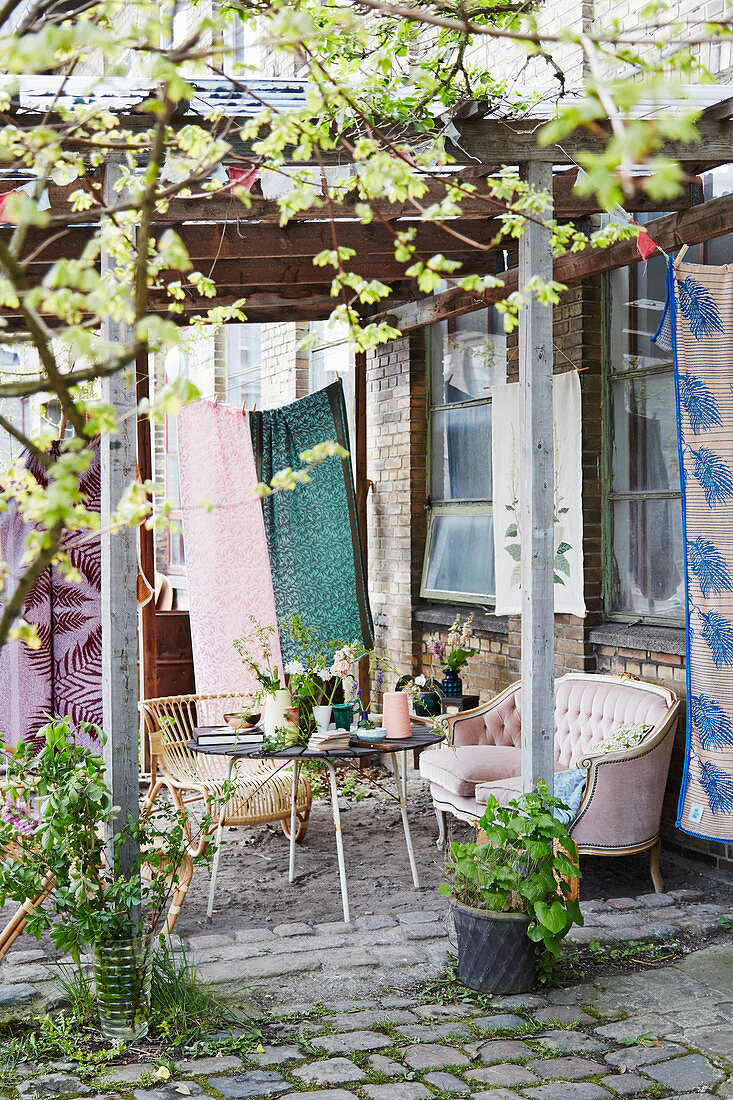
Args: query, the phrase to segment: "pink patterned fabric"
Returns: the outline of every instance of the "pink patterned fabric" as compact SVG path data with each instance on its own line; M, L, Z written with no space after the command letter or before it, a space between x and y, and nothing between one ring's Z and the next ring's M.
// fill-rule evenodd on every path
M178 416L181 495L196 689L198 693L245 692L258 686L243 666L233 646L233 640L252 630L251 615L261 624L274 627L273 661L282 673L273 590L260 501L250 492L257 481L250 432L246 416L236 408L203 401L185 407Z

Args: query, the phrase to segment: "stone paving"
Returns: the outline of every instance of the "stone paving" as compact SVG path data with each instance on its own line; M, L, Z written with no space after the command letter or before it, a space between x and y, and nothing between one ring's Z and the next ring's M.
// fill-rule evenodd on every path
M189 937L186 946L202 977L235 1003L256 1003L262 1013L262 1044L233 1044L228 1034L208 1044L205 1057L187 1058L175 1066L168 1081L155 1077L157 1064L148 1062L92 1071L71 1062L40 1068L18 1066L13 1081L0 1094L23 1100L53 1096L122 1100L246 1100L267 1096L295 1100L460 1100L606 1100L611 1096L733 1099L733 942L716 924L728 909L692 890L582 903L587 926L574 932L576 942L601 941L622 946L631 939L690 940L691 935L718 932L714 945L688 954L666 968L596 978L570 988L556 988L512 998L478 998L452 986L444 1004L420 990L441 974L449 944L444 910L357 917L353 923L290 922L267 928L212 928ZM0 1020L16 1019L60 1003L44 949L21 937L0 969Z
M116 1100L178 1100L185 1095L201 1100L245 1100L274 1096L287 1100L611 1100L615 1097L733 1098L733 943L720 943L693 953L668 968L600 978L568 989L558 988L505 998L478 998L459 990L457 1001L436 1002L416 988L411 992L382 991L368 997L334 999L325 1004L276 1004L259 1022L263 1038L236 1053L185 1059L161 1071L155 1062L92 1070L61 1062L46 1072L18 1066L17 1093L1 1085L0 1092L22 1098L61 1096ZM231 1049L231 1034L222 1032L209 1046Z

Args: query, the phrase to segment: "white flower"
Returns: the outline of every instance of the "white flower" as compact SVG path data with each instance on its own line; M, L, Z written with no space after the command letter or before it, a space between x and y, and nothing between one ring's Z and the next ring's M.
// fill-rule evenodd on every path
M415 685L421 688L426 686L427 682L426 676L422 674L417 676L414 681Z
M328 683L331 678L331 674L330 670L326 669L314 669L314 675L324 683Z
M284 666L284 672L290 675L303 675L306 671L305 667L299 660L292 660Z

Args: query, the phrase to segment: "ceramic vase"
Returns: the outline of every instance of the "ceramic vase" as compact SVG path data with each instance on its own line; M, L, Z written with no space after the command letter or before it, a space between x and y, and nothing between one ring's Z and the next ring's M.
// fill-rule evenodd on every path
M266 695L263 714L263 721L265 733L268 737L273 737L277 728L286 726L287 711L292 708L292 698L289 689L280 689Z
M330 705L313 706L313 716L316 724L316 728L319 733L327 732L331 720L332 708Z
M463 695L462 682L457 673L453 670L448 668L443 668L443 678L441 686L444 697L459 697Z
M409 710L409 702L407 694L403 692L385 692L383 698L383 726L386 731L387 740L406 739L412 737Z

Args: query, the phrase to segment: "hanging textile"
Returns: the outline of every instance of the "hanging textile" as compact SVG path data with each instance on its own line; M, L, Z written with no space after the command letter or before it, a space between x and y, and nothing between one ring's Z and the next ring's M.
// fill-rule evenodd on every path
M178 416L180 487L196 691L200 693L247 692L259 686L246 670L233 646L234 640L252 631L251 615L263 626L273 626L273 661L282 673L272 582L260 501L251 491L257 481L251 438L246 416L236 408L203 401L185 407Z
M554 611L583 617L586 613L584 598L583 553L581 414L581 390L577 371L570 371L553 377L554 463ZM496 589L496 614L518 614L521 610L521 572L522 540L520 504L521 421L519 384L512 383L492 387L492 444L494 543Z
M733 528L730 521L733 498L733 354L730 336L733 331L733 265L717 268L691 264L675 266L670 261L667 280L667 306L656 340L664 347L664 333L671 335L677 400L677 420L681 481L687 610L687 710L686 759L678 811L678 827L694 836L723 841L733 841Z
M281 623L292 613L298 613L304 622L319 633L323 640L361 641L368 647L373 646L373 633L356 512L356 501L350 460L332 456L316 469L311 483L292 492L277 493L262 502L278 619ZM261 480L268 481L279 469L301 467L300 454L320 442L333 438L349 450L348 430L342 384L338 381L285 407L253 414L251 420L256 461ZM281 645L285 661L298 656L292 643L281 634Z
M68 580L59 567L48 568L36 582L24 604L23 617L37 628L42 645L34 650L17 641L8 642L0 651L0 732L8 745L23 740L34 741L50 715L69 717L75 726L84 721L102 726L101 557L100 536L82 530L67 533L61 544L81 578L78 582ZM10 593L25 569L23 557L30 528L12 503L0 518L0 555L10 568ZM100 458L97 445L91 462L80 483L89 510L99 512L101 501ZM46 486L46 470L31 457L26 464L38 481ZM96 737L80 735L79 740L91 747L99 747ZM56 441L52 453L57 454L59 445Z

